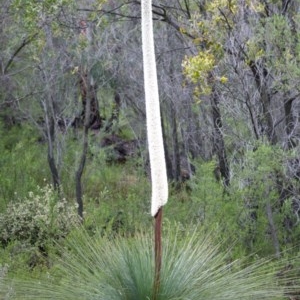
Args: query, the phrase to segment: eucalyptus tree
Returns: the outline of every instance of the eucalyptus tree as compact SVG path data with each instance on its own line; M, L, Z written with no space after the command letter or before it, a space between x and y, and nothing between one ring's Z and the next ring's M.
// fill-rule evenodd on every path
M194 40L198 47L198 53L186 58L184 65L184 71L192 82L200 84L198 95L204 100L214 95L216 89L220 100L218 104L219 110L222 115L222 126L218 126L224 137L226 149L230 154L230 161L239 163L231 166L236 174L241 174L242 169L238 169L240 163L244 168L248 163L246 153L262 147L260 155L265 155L264 144L269 144L273 152L278 154L278 147L284 150L293 149L293 154L288 151L281 151L276 168L272 164L270 151L269 168L264 169L266 177L270 179L266 181L262 188L256 180L256 190L261 189L264 196L254 197L250 200L245 196L245 207L252 210L256 206L263 207L275 253L278 256L285 239L280 239L278 232L282 225L275 222L276 216L280 215L280 207L288 202L292 196L294 200L298 192L297 184L293 183L293 177L286 176L287 162L289 156L293 157L293 162L299 155L298 138L299 134L298 117L299 95L298 88L295 83L299 77L299 63L297 51L298 43L298 3L289 1L267 3L263 1L248 2L240 1L221 2L216 0L208 2L202 7L192 13L193 25L184 27L182 31L187 31L189 36L194 36ZM239 177L232 174L234 181L239 181ZM251 218L257 218L257 208ZM261 170L252 169L259 176ZM243 191L245 186L250 188L249 183L241 186ZM276 196L272 195L271 190L276 190ZM289 213L294 214L292 206Z
M60 17L63 9L63 3L50 1L41 3L36 3L12 1L9 8L13 13L15 20L26 36L32 36L36 38L29 46L25 57L24 55L22 64L26 63L27 67L21 74L22 85L14 92L19 113L38 127L47 145L47 157L54 187L58 189L61 183L60 176L60 169L62 166L62 161L64 145L63 141L64 137L61 133L67 129L66 116L71 116L75 107L71 104L70 97L73 86L70 74L70 57L67 52L67 44L64 40L72 31L61 28L60 23L62 21ZM68 8L73 4L70 1Z
M181 63L189 47L178 31L158 19L154 12L154 24L155 32L160 95L164 139L167 163L168 175L171 180L180 181L191 177L191 169L188 158L191 151L196 158L200 153L204 157L210 156L204 153L199 132L203 135L204 129L196 130L200 128L197 115L193 110L193 91L191 87L183 84L184 80L181 67ZM144 145L145 128L143 121L145 117L145 111L143 101L143 92L140 87L142 83L142 75L141 52L138 46L140 42L139 28L140 12L140 3L136 1L130 2L107 2L95 15L95 23L109 22L113 25L104 27L102 37L98 42L100 51L104 51L102 45L106 45L110 49L103 54L106 59L105 70L107 77L111 77L111 89L115 90L120 96L123 111L134 133ZM106 18L102 19L101 14L105 14Z
M80 3L71 1L48 1L33 3L29 1L23 2L15 0L8 3L7 10L14 18L18 31L25 36L24 40L17 46L10 56L3 63L3 71L6 78L8 70L17 65L22 70L10 77L12 82L21 83L13 92L12 96L19 115L36 125L47 144L47 156L54 187L58 188L61 182L61 172L64 166L63 158L65 153L67 133L78 116L84 121L85 110L87 99L87 92L91 97L91 113L89 117L89 127L98 125L101 121L95 86L90 84L86 85L87 68L82 66L86 57L91 55L82 56L82 49L85 48L86 40L81 33L87 28L82 22L87 18L87 14L79 13L77 9ZM22 60L18 57L24 48L27 54L22 56ZM81 95L82 103L81 110L79 100ZM93 2L89 5L97 4Z

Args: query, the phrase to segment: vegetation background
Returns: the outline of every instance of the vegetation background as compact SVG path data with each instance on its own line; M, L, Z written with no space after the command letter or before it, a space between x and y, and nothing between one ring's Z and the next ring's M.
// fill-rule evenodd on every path
M90 236L97 234L110 240L122 236L128 239L151 228L149 165L146 136L140 22L140 1L3 0L0 9L0 137L0 283L3 278L38 278L53 268L53 256L61 254L64 243L82 225ZM195 229L204 234L212 234L221 251L227 252L226 262L247 256L248 262L271 256L280 260L291 259L288 269L298 270L300 201L300 96L299 92L300 66L300 2L296 0L269 1L225 0L171 0L164 3L153 1L154 26L163 130L169 181L171 192L169 201L164 210L164 226L176 226L182 238Z

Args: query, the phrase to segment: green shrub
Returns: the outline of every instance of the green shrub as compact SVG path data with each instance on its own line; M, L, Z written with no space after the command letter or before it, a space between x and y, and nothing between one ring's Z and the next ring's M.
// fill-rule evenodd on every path
M69 205L65 199L59 199L56 193L51 186L48 185L43 188L39 188L36 193L30 192L27 198L14 202L10 202L7 207L5 213L0 214L0 241L4 246L13 241L21 241L28 245L42 247L51 239L58 239L66 236L72 227L78 223L78 219L75 205Z
M265 144L258 144L255 151L247 151L244 156L241 165L236 165L232 167L234 175L232 179L231 196L239 207L237 217L239 236L241 243L247 254L255 252L260 255L268 255L271 253L278 253L284 250L284 246L287 241L283 237L290 234L286 229L284 225L284 218L285 216L280 198L281 188L280 180L284 178L284 169L282 161L284 156L283 150L278 147L272 146ZM267 213L268 206L271 211L271 215ZM273 242L275 237L278 242Z

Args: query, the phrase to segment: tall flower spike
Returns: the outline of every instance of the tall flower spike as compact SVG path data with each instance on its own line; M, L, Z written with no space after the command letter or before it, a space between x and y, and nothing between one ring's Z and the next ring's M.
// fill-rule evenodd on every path
M167 203L168 197L168 187L167 176L162 133L160 109L158 88L156 66L154 47L152 12L152 0L142 0L142 37L143 57L144 79L144 85L146 105L147 131L151 173L152 192L151 211L152 216L156 215L160 207Z

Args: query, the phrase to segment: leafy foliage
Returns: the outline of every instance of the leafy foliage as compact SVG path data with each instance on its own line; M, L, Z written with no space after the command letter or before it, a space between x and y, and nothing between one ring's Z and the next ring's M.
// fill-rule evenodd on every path
M208 51L204 51L206 52L199 52L197 56L189 57L191 58L186 58L184 62L183 61L183 66L185 74L189 77L192 82L195 83L199 82L201 87L201 93L205 94L209 94L211 91L211 86L208 78L211 71L212 71L215 64L215 56Z

